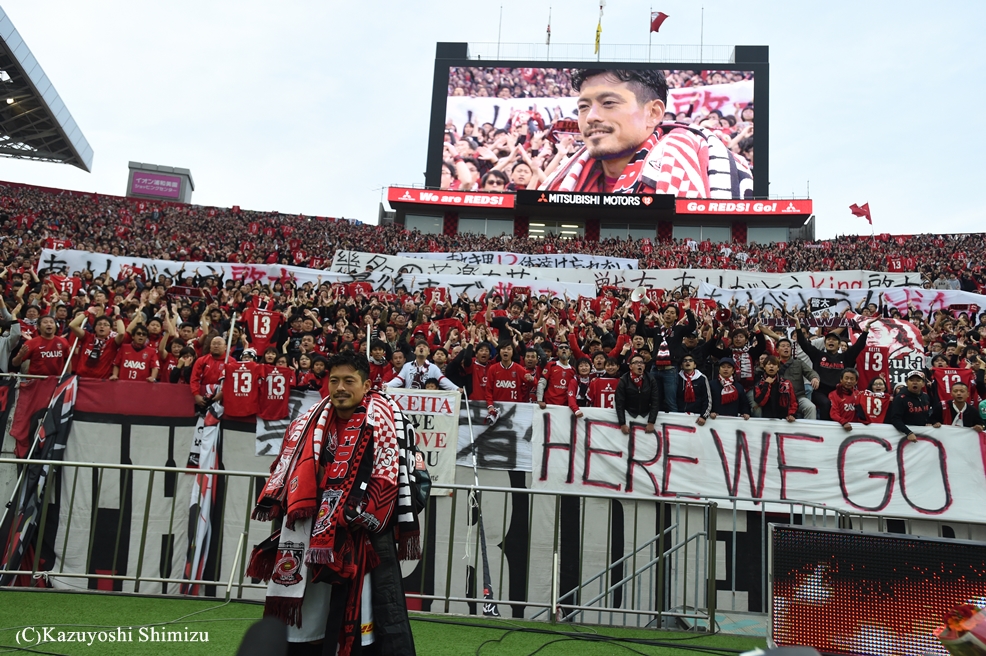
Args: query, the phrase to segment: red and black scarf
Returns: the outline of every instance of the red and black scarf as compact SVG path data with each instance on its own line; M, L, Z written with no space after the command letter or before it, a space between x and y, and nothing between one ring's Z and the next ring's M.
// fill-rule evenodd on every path
M725 405L734 402L738 400L738 392L736 388L733 376L726 378L719 376L719 381L722 387L720 398L722 404Z
M696 376L696 372L687 372L683 371L679 373L685 382L684 395L684 399L685 403L694 403L696 399L693 381Z
M388 398L373 391L349 420L337 421L329 398L322 400L289 426L279 457L272 465L272 474L260 496L252 517L263 521L285 515L284 529L253 550L248 575L270 581L264 615L273 615L292 625L301 626L307 567L312 567L312 580L328 582L339 587L329 612L338 636L339 654L348 655L360 636L360 613L363 576L380 562L369 540L368 532L378 532L391 525L392 513L397 512L396 535L401 559L420 557L416 514L405 511L399 498L410 497L404 440L408 429L398 407ZM326 468L318 479L319 458Z

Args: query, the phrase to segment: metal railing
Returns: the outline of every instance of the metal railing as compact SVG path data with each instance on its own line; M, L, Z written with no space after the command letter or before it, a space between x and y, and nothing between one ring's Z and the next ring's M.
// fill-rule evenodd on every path
M740 497L647 499L616 494L563 494L545 490L487 485L436 485L428 509L420 515L423 556L412 572L405 567L407 594L424 611L481 615L485 604L518 618L611 625L673 627L717 630L717 614L748 611L737 586L737 571L746 568L761 577L759 608L767 607L767 526L771 520L813 526L975 539L986 538L986 525L868 515L800 501L780 501ZM6 573L46 579L55 587L118 590L131 593L176 595L182 585L202 586L195 593L229 598L263 600L267 586L246 576L250 548L265 539L275 527L249 518L265 471L200 470L177 467L0 458L0 470L29 465L54 465L39 516L32 557ZM198 476L216 475L222 500L214 509L212 569L196 579L184 574L190 494ZM480 492L485 541L481 539L473 493ZM482 593L487 575L493 591L489 599ZM501 480L505 473L484 471L482 475ZM759 532L759 546L748 547L754 531ZM43 553L55 556L41 569ZM747 552L737 546L746 533ZM731 583L722 581L732 571Z
M714 626L715 540L709 540L716 504L682 500L639 500L606 495L571 495L515 487L436 485L429 509L420 516L424 550L417 574L417 590L406 595L437 612L467 614L492 603L518 617L643 626L682 616ZM179 467L0 458L0 467L43 465L55 467L45 491L31 558L3 574L43 578L54 587L100 589L111 588L122 592L178 594L180 586L201 586L194 593L262 600L267 586L246 576L249 548L269 536L273 526L250 519L259 482L267 478L268 472L190 469ZM201 476L215 476L223 501L213 509L214 568L198 579L182 574L185 559L191 486ZM528 510L521 538L511 534L514 503ZM479 491L486 541L481 542L471 495ZM524 569L523 584L509 583L510 567L520 561ZM484 598L482 581L488 575L499 597ZM46 551L55 558L41 569L41 557ZM618 524L612 520L615 511L628 519ZM22 497L18 494L12 511L16 517ZM156 546L156 533L169 537ZM614 556L613 543L626 551ZM624 527L614 542L614 527ZM55 540L48 526L56 522Z
M224 585L227 600L235 584L237 598L263 599L263 593L250 595L249 590L263 591L268 586L246 579L248 537L252 534L257 543L272 532L270 526L251 520L250 516L256 497L256 481L264 481L269 473L228 470L201 470L178 467L6 458L0 458L0 464L21 466L40 465L51 467L56 473L48 477L33 545L33 557L28 566L0 571L0 575L24 575L44 579L55 587L92 589L101 581L114 582L111 587L126 592L147 594L146 584L161 584L161 594L171 594L171 586L206 586L211 589ZM217 511L220 530L212 539L216 541L217 569L212 579L170 575L183 561L187 545L187 519L193 479L199 476L215 476L222 481L222 495L228 495L238 487L246 512L241 519L226 518L227 509L235 505L229 497ZM148 530L150 522L160 522L167 517L165 535L175 539L163 541L162 548L153 551L159 558L157 575L147 574ZM103 538L97 542L101 528L106 528L100 516L117 510L99 507L104 495L119 498L120 506L112 538L112 556L108 559ZM132 537L139 538L134 574L118 574L121 568L129 569L130 543ZM46 543L53 501L59 509L55 539ZM146 489L142 499L123 500L139 478ZM123 530L129 505L132 519L140 524L139 532ZM46 550L54 556L53 567L41 570L40 561ZM15 518L20 511L24 496L17 493L11 511ZM118 487L107 484L108 476L115 472L119 479ZM156 483L172 491L163 495ZM84 587L71 582L80 579L87 581ZM60 491L60 500L53 499L56 489Z

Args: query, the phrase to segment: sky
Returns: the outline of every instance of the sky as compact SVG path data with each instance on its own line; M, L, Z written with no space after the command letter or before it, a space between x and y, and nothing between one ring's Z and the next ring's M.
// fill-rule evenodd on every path
M550 10L553 45L593 42L599 10L598 0L502 0L502 24L499 3L434 1L342 3L309 0L214 2L175 0L161 2L0 0L5 10L59 92L95 152L91 174L66 165L0 159L0 180L125 195L129 160L191 169L195 204L355 218L376 223L382 187L423 182L436 42L496 43L543 43ZM984 172L975 118L986 102L986 60L981 51L981 32L986 16L985 2L793 2L782 0L712 1L700 2L655 0L652 9L669 15L653 44L766 45L770 47L770 195L810 197L814 200L817 237L871 232L867 222L848 213L850 203L870 203L876 233L982 232L983 204L977 194ZM625 0L607 0L603 21L603 44L646 44L649 6Z

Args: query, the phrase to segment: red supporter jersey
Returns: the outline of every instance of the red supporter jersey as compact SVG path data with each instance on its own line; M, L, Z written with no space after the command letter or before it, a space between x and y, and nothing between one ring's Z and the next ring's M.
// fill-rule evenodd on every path
M618 378L603 377L592 379L589 386L587 396L592 406L598 408L607 408L611 409L615 408L615 392L618 382Z
M147 346L153 348L156 352L160 353L160 345L162 341L168 335L164 332L160 332L156 334L148 334L147 341ZM130 341L129 335L126 341Z
M543 399L545 403L553 405L567 405L575 412L579 411L575 399L577 388L577 375L575 369L570 365L564 368L558 361L552 361L547 364L542 375L547 379L547 386L544 393Z
M951 388L953 384L960 382L966 384L969 390L968 404L977 405L979 401L978 395L976 387L975 373L972 369L942 368L934 368L931 370L936 386L939 399L943 408L951 401Z
M376 364L370 359L370 377L373 389L381 389L385 380L385 374L388 369L393 371L392 365L386 361L382 364Z
M525 369L525 375L522 381L522 390L521 397L524 402L536 402L536 390L541 374L540 367L536 366L534 369ZM526 380L528 375L532 376L532 380Z
M208 354L198 358L194 363L190 379L190 386L192 394L207 397L213 396L223 378L225 369L225 357L216 357Z
M487 374L486 399L489 406L496 402L523 402L528 400L523 396L524 388L524 376L528 373L525 367L512 361L506 368L501 361L488 366L486 370Z
M54 274L49 276L49 280L59 292L68 292L70 297L75 297L82 286L82 280L77 277L70 277Z
M874 392L867 390L863 390L858 397L864 411L871 423L884 423L886 414L889 408L892 398L890 394L886 392Z
M74 372L82 378L107 379L112 375L112 369L119 348L114 338L114 332L104 339L99 358L95 364L90 364L90 356L96 346L96 335L87 332L79 341L74 367Z
M146 381L150 376L153 370L159 368L159 359L156 351L149 346L145 346L139 351L134 348L132 344L125 344L119 348L114 364L119 368L118 379L132 381Z
M858 389L863 390L867 389L871 381L877 378L882 378L889 386L890 382L888 348L884 346L867 345L857 358L856 363L859 376L857 383Z
M262 355L269 346L278 328L283 320L283 313L260 309L250 306L243 314L243 319L247 326L250 337L251 346L257 351L258 356Z
M27 352L25 359L29 361L28 375L60 375L64 367L69 351L69 342L63 338L55 336L50 339L45 339L38 335L26 341Z
M222 403L225 416L238 417L249 417L259 413L259 389L263 374L263 365L254 362L245 361L227 363L223 385L223 394Z
M294 373L289 367L279 367L272 365L263 365L263 379L259 389L259 411L257 415L259 419L274 420L287 418L289 413L289 402L290 382L294 377Z
M471 365L462 367L466 374L472 374L472 386L469 400L486 401L486 392L488 369L491 363L481 364L474 359Z
M173 355L169 353L165 359L160 362L161 367L159 376L159 380L166 383L170 382L171 371L177 366L178 359Z
M21 327L22 340L30 340L38 336L38 330L37 321L34 323L28 323L27 320L18 320Z

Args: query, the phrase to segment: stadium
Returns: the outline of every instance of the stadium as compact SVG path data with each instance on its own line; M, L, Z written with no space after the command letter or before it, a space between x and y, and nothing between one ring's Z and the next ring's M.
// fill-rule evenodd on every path
M0 422L0 546L0 650L40 653L436 654L635 653L919 654L986 653L986 358L985 234L967 231L966 206L895 179L897 221L863 194L857 166L873 169L875 200L881 173L907 158L885 144L865 165L833 153L828 126L844 109L811 110L808 93L789 74L801 44L758 30L731 46L670 46L656 43L688 22L669 8L649 12L645 46L611 44L602 26L630 19L604 2L590 12L596 44L552 43L551 7L543 44L465 42L476 26L452 26L407 57L410 74L380 95L423 123L414 130L379 125L381 107L327 109L330 140L295 98L291 121L270 115L283 81L364 97L386 77L322 79L284 52L262 93L265 107L209 108L209 90L185 88L187 111L172 105L185 59L151 61L135 35L92 29L108 43L129 47L131 89L110 91L95 65L84 89L52 42L79 38L45 34L48 19L24 7L0 13ZM819 195L774 192L821 162L850 173L823 182ZM114 130L88 104L102 94L116 98L141 127ZM790 130L793 102L814 124L810 153L791 155L805 135ZM285 9L303 43L329 14ZM283 48L283 24L270 15L270 40L252 39L262 56ZM234 132L228 147L211 147L208 135L218 121ZM355 143L381 158L348 160L355 179L338 169ZM223 54L193 55L223 71ZM358 35L367 20L343 11ZM955 154L956 180L972 166ZM555 35L571 23L555 9ZM201 15L187 35L215 24Z

